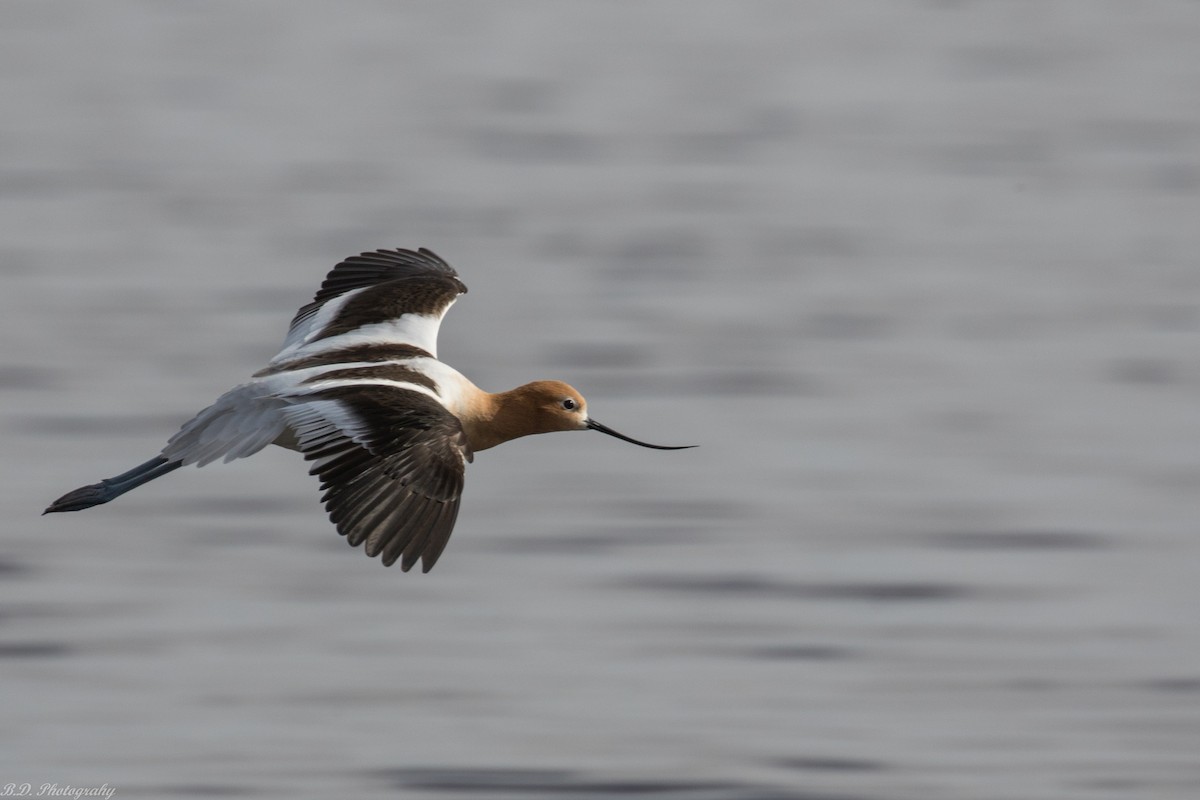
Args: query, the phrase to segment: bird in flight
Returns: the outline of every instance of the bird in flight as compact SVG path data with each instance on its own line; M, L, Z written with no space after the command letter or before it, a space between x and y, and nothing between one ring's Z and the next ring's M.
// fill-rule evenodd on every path
M398 561L406 572L419 560L427 573L442 554L457 518L466 467L474 453L522 436L556 431L595 430L644 447L667 450L686 449L649 444L630 438L590 418L583 395L566 383L550 380L532 382L506 392L488 393L436 357L436 338L442 317L466 288L454 268L428 249L377 250L348 258L332 269L311 301L296 313L280 352L248 381L230 390L180 428L158 456L120 475L75 490L54 501L43 513L76 511L102 504L182 466L249 457L270 443L301 452L320 480L325 508L340 534L388 567Z

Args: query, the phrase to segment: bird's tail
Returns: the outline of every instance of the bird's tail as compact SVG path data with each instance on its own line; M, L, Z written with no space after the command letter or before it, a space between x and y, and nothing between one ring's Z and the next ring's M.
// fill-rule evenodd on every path
M69 492L52 503L43 513L77 511L108 502L125 493L141 485L181 467L182 462L178 460L171 461L161 455L119 475Z

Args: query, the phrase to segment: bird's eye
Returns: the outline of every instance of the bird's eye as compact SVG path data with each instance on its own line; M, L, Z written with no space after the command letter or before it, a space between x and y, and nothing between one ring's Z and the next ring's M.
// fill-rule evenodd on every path
M567 397L569 398L565 398L561 401L561 405L564 409L569 411L574 410L579 406L573 398Z

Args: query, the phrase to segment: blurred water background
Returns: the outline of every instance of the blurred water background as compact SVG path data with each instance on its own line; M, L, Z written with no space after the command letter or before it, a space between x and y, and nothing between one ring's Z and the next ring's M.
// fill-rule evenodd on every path
M115 788L117 798L669 798L673 800L1153 800L1200 797L1200 267L1200 6L1193 2L548 3L16 2L0 4L0 448L0 783ZM183 420L266 362L329 267L348 254L388 246L430 246L458 267L470 288L442 329L441 356L492 391L551 376L580 387L597 419L633 436L701 449L660 454L596 435L532 437L482 454L469 472L464 507L446 555L429 576L384 569L345 545L325 517L305 465L289 451L169 476L100 509L39 519L50 499L150 458Z

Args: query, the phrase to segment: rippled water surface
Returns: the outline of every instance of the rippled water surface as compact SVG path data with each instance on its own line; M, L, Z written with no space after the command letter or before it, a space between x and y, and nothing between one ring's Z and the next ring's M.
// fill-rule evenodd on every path
M0 5L0 434L4 531L0 544L0 783L115 788L117 797L782 800L1183 800L1200 796L1200 12L1196 3L155 3L27 3ZM291 317L335 261L364 249L428 245L457 266L470 288L442 330L441 356L490 390L551 376L580 387L597 419L637 438L701 448L664 454L596 435L539 436L479 454L454 538L429 576L385 569L344 544L324 517L305 465L288 451L171 475L90 512L38 517L50 499L150 458L181 422L272 356Z

